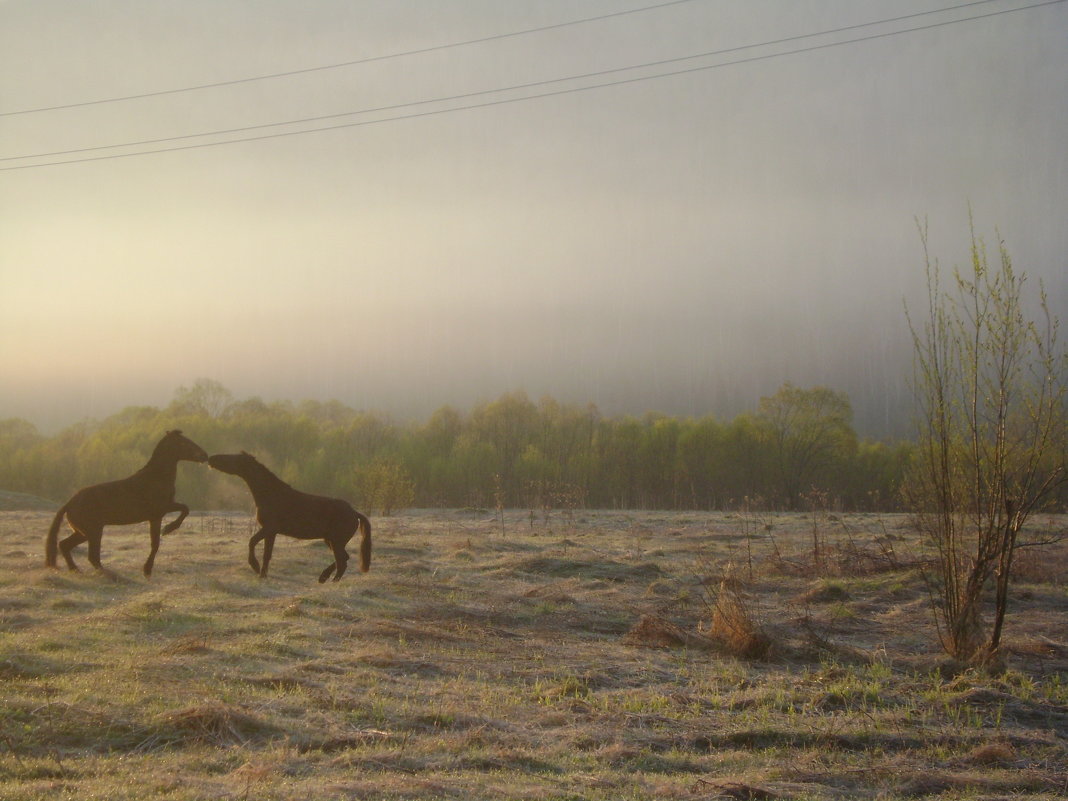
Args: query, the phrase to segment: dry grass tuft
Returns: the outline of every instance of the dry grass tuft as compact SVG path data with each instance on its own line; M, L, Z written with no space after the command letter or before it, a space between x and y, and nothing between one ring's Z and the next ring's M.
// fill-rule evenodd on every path
M850 594L840 585L832 582L820 581L813 586L797 599L802 603L826 603L839 602L850 600Z
M940 772L931 772L920 775L916 775L907 779L896 788L898 793L903 797L923 797L936 796L956 790L964 789L970 784L966 779L953 775Z
M46 667L34 664L24 657L18 656L13 658L0 660L0 680L24 680L35 679L47 676L49 671Z
M681 629L661 618L649 615L643 615L637 623L622 638L623 644L645 647L662 647L666 648L686 646L686 639Z
M724 780L714 780L698 779L692 789L696 793L700 793L705 797L710 797L716 799L733 799L737 801L773 801L787 797L764 787L747 783Z
M1043 636L1037 636L1029 638L1013 638L1006 640L1005 648L1015 654L1028 656L1045 657L1054 657L1068 654L1068 646Z
M1055 551L1048 548L1022 548L1016 552L1012 568L1013 580L1021 584L1063 584L1068 582L1068 555L1063 550Z
M638 647L661 648L694 647L708 649L714 648L715 644L712 640L695 632L687 630L655 615L643 615L639 620L621 639L624 644Z
M198 635L194 634L180 637L161 649L161 653L165 655L200 654L208 653L210 650L209 637L204 635Z
M769 658L773 649L773 641L755 618L745 597L737 582L729 575L721 581L719 588L711 602L711 615L708 626L707 634L722 645L730 654L740 658L759 660Z
M163 714L157 722L161 737L177 739L183 743L200 743L221 746L245 744L252 740L264 739L277 732L276 727L239 709L223 704L205 704Z
M1016 752L1011 743L1002 742L979 745L965 756L965 762L977 765L1002 765L1012 763L1016 758Z

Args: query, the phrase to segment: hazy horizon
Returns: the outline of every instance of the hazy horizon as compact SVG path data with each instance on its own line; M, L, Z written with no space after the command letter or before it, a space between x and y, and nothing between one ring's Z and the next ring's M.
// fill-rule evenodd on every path
M515 390L621 413L734 416L787 382L848 392L863 434L899 433L912 352L903 307L923 308L923 256L915 218L928 219L932 254L947 271L968 261L969 211L988 246L1003 238L1017 268L1045 284L1055 314L1068 311L1068 147L1068 4L1015 0L977 2L815 0L804 4L767 0L464 2L204 2L28 3L7 1L0 13L0 418L23 417L47 431L134 405L167 406L177 388L209 377L240 398L330 401L416 420L446 404L464 409ZM202 144L351 123L354 127L208 147ZM195 147L124 158L129 152ZM224 129L233 134L176 139Z

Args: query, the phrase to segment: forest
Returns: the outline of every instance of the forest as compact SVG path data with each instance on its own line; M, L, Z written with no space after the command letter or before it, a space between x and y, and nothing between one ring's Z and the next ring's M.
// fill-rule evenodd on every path
M305 491L347 498L374 515L408 508L529 508L540 512L573 508L719 510L747 507L771 509L833 508L866 511L899 509L899 486L913 446L858 438L854 430L848 396L824 387L800 388L787 383L754 410L731 419L671 417L650 412L642 416L604 417L595 406L561 404L549 396L533 402L523 391L510 392L465 412L444 405L424 421L400 424L384 414L354 410L336 401L265 402L257 398L238 400L219 382L202 378L191 387L179 387L167 408L133 406L101 421L83 421L47 437L23 419L0 420L0 489L60 502L80 487L129 475L144 464L156 441L168 430L177 428L210 452L249 451L286 481ZM178 496L195 509L246 509L249 503L242 483L192 464L179 469Z

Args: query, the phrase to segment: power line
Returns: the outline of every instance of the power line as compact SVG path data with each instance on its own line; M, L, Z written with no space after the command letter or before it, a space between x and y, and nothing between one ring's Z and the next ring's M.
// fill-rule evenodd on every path
M184 87L152 91L129 95L12 111L0 112L0 117L46 112L155 97L262 81L342 68L473 45L538 33L659 9L690 2L695 0L670 0L662 3L570 21L439 45L336 63L268 74L214 82ZM982 0L989 3L994 0Z
M36 164L0 167L0 171L6 171L89 162L204 148L308 134L418 118L564 95L676 76L810 52L948 26L1062 3L1067 0L1046 0L1024 6L919 26L755 56L650 75L639 76L583 86L567 88L510 98L503 98L442 109L434 109L389 117L293 131L286 131L214 142L206 142L127 153L112 154ZM922 12L906 17L868 23L756 45L749 45L698 55L541 82L410 103L331 116L335 117L397 109L509 91L637 69L706 56L716 55L807 38L940 12ZM33 156L4 157L6 161L126 147L280 126L325 119L320 117L210 133L194 134L144 142L102 146ZM955 8L981 4L977 2L964 4Z
M222 136L280 127L318 122L363 114L380 113L425 105L453 102L483 96L599 77L616 73L644 69L701 58L724 55L744 50L771 46L821 36L825 36L877 25L887 24L989 3L998 0L974 0L970 2L932 11L921 12L807 34L801 34L775 40L623 67L586 73L493 89L476 91L454 95L325 115L203 132L89 147L4 157L0 157L0 161L53 157L128 147L138 147L212 136Z

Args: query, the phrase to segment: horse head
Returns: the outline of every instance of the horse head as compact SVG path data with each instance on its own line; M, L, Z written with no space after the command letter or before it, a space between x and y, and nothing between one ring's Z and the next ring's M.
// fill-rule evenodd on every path
M155 450L159 453L164 453L176 460L185 460L202 463L208 460L208 455L202 448L186 437L178 430L168 431Z
M258 467L263 467L251 454L243 451L236 454L215 454L207 458L209 466L214 469L229 474L245 477Z

